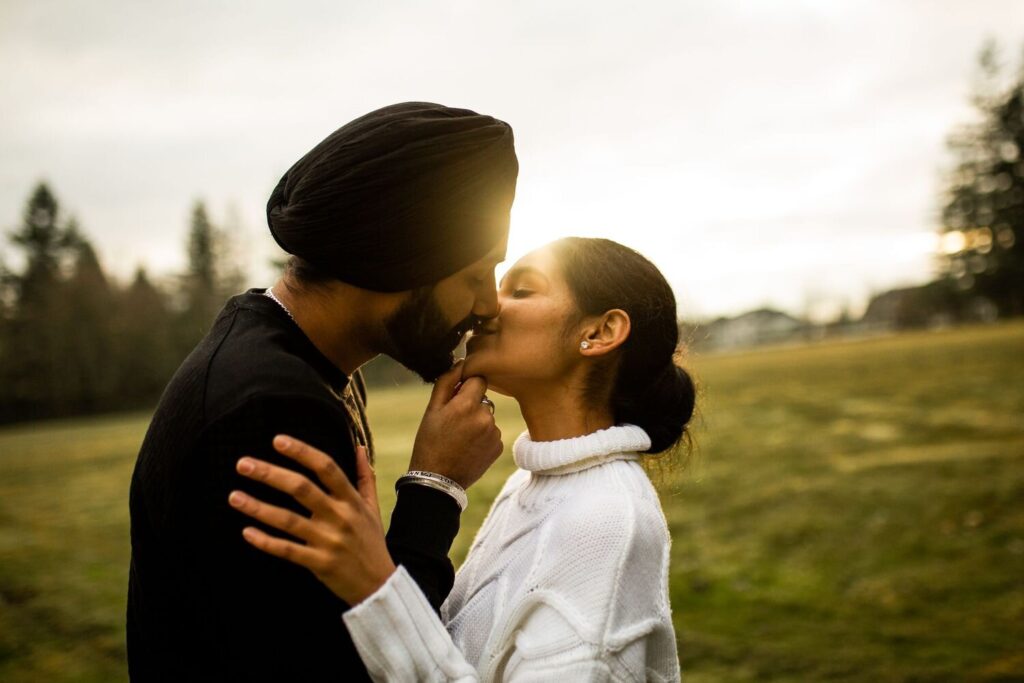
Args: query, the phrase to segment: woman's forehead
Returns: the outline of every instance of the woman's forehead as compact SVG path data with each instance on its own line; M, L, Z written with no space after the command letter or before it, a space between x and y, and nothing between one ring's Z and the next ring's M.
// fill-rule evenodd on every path
M556 264L554 256L549 247L545 246L528 253L516 261L506 273L501 281L531 273L541 275L551 280L556 273Z
M546 274L551 272L556 267L555 257L551 245L545 245L531 251L524 255L513 264L512 269L533 269Z

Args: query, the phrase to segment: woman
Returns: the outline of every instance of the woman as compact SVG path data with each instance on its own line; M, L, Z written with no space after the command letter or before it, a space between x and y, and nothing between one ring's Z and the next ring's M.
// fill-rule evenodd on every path
M279 437L274 446L318 474L329 495L297 474L248 458L239 461L239 472L290 493L314 513L310 520L233 492L230 502L248 515L303 540L305 544L274 538L250 526L243 534L256 547L309 568L340 597L354 606L343 617L363 660L375 680L678 680L679 670L668 596L669 534L658 498L639 461L676 448L694 411L695 391L689 375L674 363L678 336L675 295L657 268L640 254L608 239L567 238L526 255L505 275L499 289L500 314L470 339L462 377L483 376L492 390L516 398L527 426L513 447L517 471L508 479L480 529L442 610L443 624L403 567L395 568L387 555L371 470L360 450L358 494L327 456L295 440Z

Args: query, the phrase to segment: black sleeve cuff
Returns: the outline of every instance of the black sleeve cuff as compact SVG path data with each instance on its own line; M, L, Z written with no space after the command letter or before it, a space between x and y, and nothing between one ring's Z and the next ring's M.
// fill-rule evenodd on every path
M450 591L454 581L454 568L447 554L459 530L460 510L455 500L446 493L424 486L409 484L399 488L397 502L392 514L387 543L394 562L404 566L423 591L434 608L438 610Z

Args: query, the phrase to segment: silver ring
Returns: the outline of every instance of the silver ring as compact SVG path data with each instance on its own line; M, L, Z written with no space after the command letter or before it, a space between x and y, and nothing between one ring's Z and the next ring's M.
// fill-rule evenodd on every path
M493 401L486 396L481 399L481 404L487 407L492 415L496 414L495 413L495 405Z

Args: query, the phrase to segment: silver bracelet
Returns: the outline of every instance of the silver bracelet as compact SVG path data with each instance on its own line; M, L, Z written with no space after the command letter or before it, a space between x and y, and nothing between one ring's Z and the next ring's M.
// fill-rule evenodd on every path
M425 471L410 471L398 478L395 485L396 491L403 485L412 483L426 486L443 492L451 496L460 507L460 511L464 511L468 504L468 498L464 488L450 478L436 473Z

